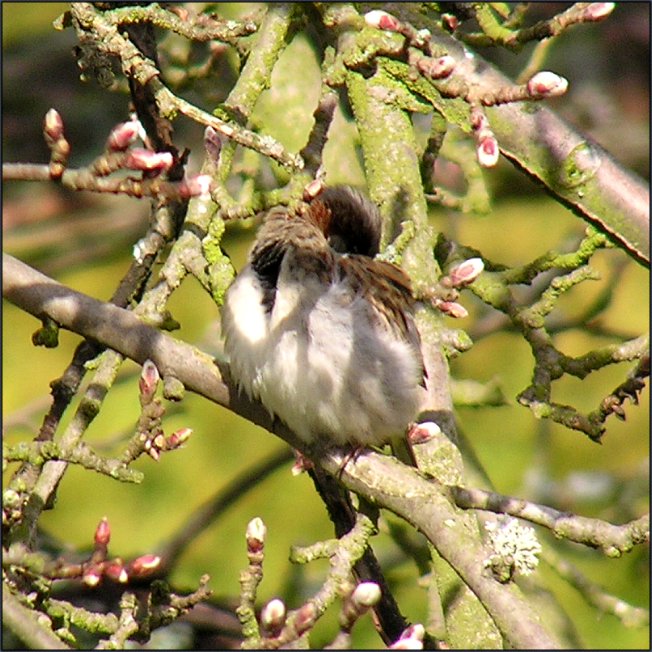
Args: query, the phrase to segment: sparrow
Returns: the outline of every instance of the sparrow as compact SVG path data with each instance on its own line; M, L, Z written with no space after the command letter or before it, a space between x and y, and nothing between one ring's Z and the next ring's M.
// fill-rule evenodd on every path
M222 326L231 374L238 387L254 399L258 399L273 417L279 418L309 445L319 441L327 447L350 445L354 447L381 446L404 433L417 414L421 404L425 374L419 338L414 319L414 303L409 278L398 266L373 258L379 251L381 220L377 207L359 192L347 186L335 186L324 190L301 211L292 212L280 206L271 210L262 223L247 262L227 292L222 311Z

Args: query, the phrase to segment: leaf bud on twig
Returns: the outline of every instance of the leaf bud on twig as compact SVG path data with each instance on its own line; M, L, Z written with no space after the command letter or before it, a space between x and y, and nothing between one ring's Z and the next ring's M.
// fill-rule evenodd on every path
M108 578L116 582L124 584L128 582L129 577L123 563L122 559L117 558L104 564L104 575Z
M111 535L110 526L107 517L103 517L96 528L94 536L94 540L95 544L106 548L110 540Z
M590 2L584 11L583 16L585 20L592 21L598 21L602 20L611 14L617 4L613 2Z
M154 362L148 359L143 364L139 381L140 401L142 405L149 403L155 394L160 378L158 370Z
M295 628L298 634L300 635L312 628L316 621L317 611L313 602L308 602L298 609L295 622Z
M159 567L161 562L161 557L153 554L146 554L136 558L130 562L126 570L129 579L145 577L149 575Z
M351 595L351 599L361 612L362 611L378 603L381 597L381 590L378 584L374 582L369 581L358 584Z
M527 90L531 97L537 99L560 96L565 93L568 87L568 82L565 78L560 76L555 73L548 71L542 71L535 74L527 83Z
M461 287L474 281L484 269L484 264L481 258L475 257L466 260L452 268L448 273L453 287Z
M286 607L282 600L276 598L271 600L262 608L260 616L260 622L263 629L267 636L277 636L284 625L286 620Z
M398 31L400 28L400 23L398 19L389 13L382 10L372 10L364 15L365 22L370 26L383 30L392 31Z
M408 430L408 440L411 445L415 445L426 443L442 432L440 428L435 422L429 421L428 422L416 423Z
M248 523L246 531L246 537L247 547L250 552L258 552L263 549L267 530L261 518L256 517Z
M49 109L45 115L43 126L45 136L53 142L55 142L64 137L64 128L63 121L59 113L55 108Z
M111 151L124 151L138 138L143 128L141 124L138 120L132 120L119 124L112 129L107 140L107 149Z

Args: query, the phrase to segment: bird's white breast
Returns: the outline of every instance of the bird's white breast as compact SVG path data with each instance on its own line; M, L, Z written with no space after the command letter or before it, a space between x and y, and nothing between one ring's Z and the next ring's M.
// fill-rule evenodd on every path
M307 442L322 435L335 443L379 444L401 431L416 414L421 397L420 382L421 367L414 351L406 341L399 339L375 320L365 299L361 295L354 296L344 281L324 284L315 277L303 277L284 260L279 274L272 312L266 312L262 304L262 288L253 270L247 265L227 293L223 314L226 351L230 357L233 376L250 395L260 399L267 409L281 419Z

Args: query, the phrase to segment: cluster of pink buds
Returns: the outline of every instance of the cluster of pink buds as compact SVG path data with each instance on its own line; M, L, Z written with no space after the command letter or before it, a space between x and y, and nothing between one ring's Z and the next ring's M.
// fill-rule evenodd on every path
M123 584L127 584L131 581L143 579L149 577L160 565L161 559L158 555L148 554L137 557L130 562L126 563L121 558L92 563L85 567L82 577L83 583L90 587L96 586L104 579Z
M381 30L398 33L405 37L408 44L414 49L409 52L410 64L416 67L422 75L429 79L443 79L450 76L455 66L455 59L448 55L434 52L431 45L432 35L428 29L417 29L408 22L403 22L388 12L381 10L372 10L364 15L364 19L367 25ZM423 56L416 52L421 51Z
M166 452L180 448L189 438L193 432L191 428L184 427L179 429L167 436L160 432L153 437L146 440L144 446L145 451L156 461L158 461L162 452Z
M134 114L130 120L119 124L112 129L107 140L105 152L94 162L92 169L95 175L106 176L120 169L124 169L143 172L145 177L141 183L151 185L148 193L141 190L141 194L173 194L182 199L210 195L211 179L209 175L198 175L187 177L176 183L161 182L158 177L169 172L176 162L173 154L168 151L156 152L149 148L147 134L140 122ZM215 158L219 155L220 142L217 133L209 128L205 138L215 150ZM147 147L133 147L134 143L139 139L145 143Z
M104 579L119 583L125 584L132 580L145 578L151 575L160 565L161 559L158 555L148 554L142 555L129 562L125 562L119 557L108 559L108 545L111 535L108 519L104 517L97 526L94 536L94 550L89 561L81 565L81 578L84 584L90 587L96 586ZM70 578L73 573L61 573Z
M165 411L159 398L154 397L160 381L160 375L154 362L148 359L143 364L139 380L139 398L142 409L138 427L143 439L143 447L146 453L156 461L158 461L162 452L178 449L186 442L192 433L192 429L185 427L179 429L167 436L162 432L161 421Z

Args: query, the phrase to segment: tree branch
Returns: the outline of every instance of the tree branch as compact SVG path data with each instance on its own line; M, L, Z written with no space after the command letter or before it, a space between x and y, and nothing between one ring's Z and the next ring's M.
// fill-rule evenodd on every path
M502 153L518 167L539 181L558 199L575 213L601 230L639 262L648 267L650 262L649 219L649 188L643 179L620 165L609 153L576 130L549 109L534 103L513 103L486 108L486 113ZM458 77L471 87L495 88L511 84L510 80L463 44L410 8L410 3L389 3L383 6L385 10L412 22L415 27L430 29L433 46L439 47L455 60L454 77ZM451 124L456 124L466 131L470 130L468 112L460 111L459 100L441 97L428 97Z
M486 572L482 562L488 555L476 535L466 527L462 512L453 504L448 491L442 486L428 481L416 471L387 456L369 452L351 461L340 451L327 452L310 449L280 422L272 420L266 410L237 392L229 380L226 365L220 369L210 356L145 324L129 311L99 301L59 284L9 255L3 254L3 296L22 309L40 318L46 314L63 327L100 342L141 364L148 358L155 363L163 376L170 375L178 379L190 390L228 408L282 438L314 459L330 474L339 477L347 488L392 511L422 531L480 600L510 645L519 648L560 648L560 642L543 627L537 614L515 585L499 584Z
M614 525L605 521L562 512L546 506L492 492L455 486L451 488L456 504L465 509L479 509L512 515L549 528L556 536L601 549L606 555L615 557L631 550L634 545L649 540L649 514L623 525Z
M3 581L2 612L3 625L20 637L21 641L33 649L71 649L49 629L43 623L39 614L21 604L11 592Z

